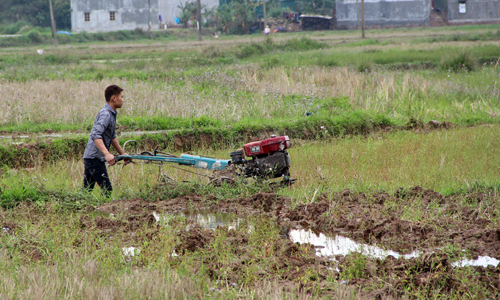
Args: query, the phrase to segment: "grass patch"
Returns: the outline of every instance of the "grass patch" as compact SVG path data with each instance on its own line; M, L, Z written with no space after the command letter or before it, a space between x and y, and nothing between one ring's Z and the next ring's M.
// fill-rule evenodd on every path
M58 43L63 44L88 43L95 42L137 41L138 40L176 40L176 34L169 31L159 31L149 32L138 29L133 30L124 30L109 32L87 33L89 32L75 33L70 35L62 34L58 34ZM17 47L33 45L52 44L52 38L51 33L46 31L41 31L40 28L34 28L18 37L9 37L0 39L0 48L11 47Z
M474 71L477 66L477 62L471 54L467 52L462 52L462 53L442 60L440 67L444 70L447 71L459 72L462 71Z
M496 156L497 126L464 128L419 134L411 132L400 132L387 135L376 134L371 137L352 136L328 141L324 141L326 133L319 133L316 141L307 142L295 139L289 152L292 160L291 177L299 179L291 189L283 191L285 195L292 196L300 201L309 202L314 193L334 193L348 188L353 191L369 193L382 191L392 193L401 188L409 188L417 185L434 190L446 196L471 192L500 191L500 183L497 177L497 166L500 162ZM81 152L68 152L47 164L38 160L32 164L34 169L3 170L4 178L0 184L5 191L16 186L20 189L24 186L31 187L46 186L47 190L79 190L83 173L83 166L81 162ZM114 197L133 197L139 194L148 199L148 194L155 195L147 186L152 186L158 179L158 167L138 164L125 167L117 167L109 168L111 179L118 192ZM240 134L238 139L217 144L212 147L192 148L193 154L229 159L229 152L239 148L247 141ZM160 135L152 135L138 139L141 150L151 151L156 145L173 153L178 153L183 150L174 147L173 139ZM195 190L202 194L219 193L209 189L205 190L198 185L184 186L179 190L164 189L164 196L151 196L151 199L174 197L169 195L184 195ZM180 182L184 180L204 183L205 178L173 168L166 164L163 171ZM239 187L233 191L222 191L231 195L242 193L252 194L254 190L249 187L247 193ZM200 138L194 137L182 141L192 146ZM20 157L17 151L13 159ZM318 126L318 132L325 130ZM13 194L24 194L18 191ZM32 156L39 157L34 152ZM258 136L248 132L252 136Z
M191 151L195 149L209 147L215 149L244 142L251 136L262 136L268 132L283 135L289 135L296 138L311 139L358 134L367 134L381 127L392 125L391 120L383 116L373 116L357 110L347 114L333 115L329 117L322 116L319 110L316 116L304 116L301 120L276 122L245 119L240 122L225 126L209 126L210 119L179 119L185 122L186 127L177 130L156 134L145 134L132 138L138 141L140 147L149 149L158 146L169 151L179 149L186 151ZM50 141L40 141L25 145L12 145L6 144L0 147L0 165L12 168L23 168L35 166L38 161L55 162L61 159L78 158L83 154L88 138L86 134L75 136L70 136ZM162 129L161 125L170 126L170 120L166 119L164 123L143 123L146 124L155 124L150 129ZM333 108L330 101L319 108L325 111ZM139 119L137 123L128 123L132 126L137 126L141 124ZM126 142L123 137L120 142Z
M238 59L245 59L254 56L259 56L267 53L279 51L305 51L325 48L328 45L316 41L306 37L289 39L281 42L275 42L272 38L268 37L263 43L257 43L253 42L249 44L242 44L233 49L221 49L211 46L202 49L201 54L207 58L226 58L232 56Z

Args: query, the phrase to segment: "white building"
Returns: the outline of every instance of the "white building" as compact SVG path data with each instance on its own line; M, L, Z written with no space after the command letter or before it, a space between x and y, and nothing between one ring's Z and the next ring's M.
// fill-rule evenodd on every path
M180 17L180 10L177 6L181 3L184 4L187 0L88 0L71 0L72 32L79 32L83 31L92 32L110 31L125 30L132 30L138 28L148 30L148 12L150 12L150 20L152 28L159 28L161 14L162 24L175 24L174 19ZM201 4L210 8L219 5L219 0L201 0Z

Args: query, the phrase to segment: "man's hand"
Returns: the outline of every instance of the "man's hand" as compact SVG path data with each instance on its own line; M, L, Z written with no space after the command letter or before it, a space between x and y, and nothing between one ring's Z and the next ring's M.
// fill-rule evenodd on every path
M112 166L116 163L114 155L112 155L112 154L108 152L109 153L105 154L105 158L106 162L110 165L108 166Z

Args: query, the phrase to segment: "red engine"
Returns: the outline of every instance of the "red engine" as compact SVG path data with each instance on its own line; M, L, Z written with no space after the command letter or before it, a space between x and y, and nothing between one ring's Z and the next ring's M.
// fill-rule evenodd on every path
M249 157L258 156L264 154L268 154L272 152L281 151L285 150L291 147L291 144L288 136L282 136L278 137L275 137L259 141L246 144L244 146L245 155Z
M283 177L285 182L290 185L294 180L290 179L290 158L287 151L291 146L290 140L288 136L284 136L276 137L272 136L271 138L246 144L244 145L242 150L236 150L230 154L233 164L237 166L246 177L254 176L266 178L272 178ZM249 159L245 159L245 155L251 158Z

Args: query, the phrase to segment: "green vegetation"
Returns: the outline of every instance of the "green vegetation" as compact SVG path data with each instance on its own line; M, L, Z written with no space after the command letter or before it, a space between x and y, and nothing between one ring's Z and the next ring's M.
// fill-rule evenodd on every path
M0 34L16 34L30 26L45 27L50 28L51 24L49 2L44 0L3 0L0 4ZM71 9L69 0L52 0L55 21L59 29L71 29Z
M298 203L310 201L313 193L333 193L348 188L353 191L369 193L381 191L393 193L400 187L407 188L419 185L432 189L446 196L500 189L498 166L500 162L496 152L500 139L497 125L490 127L476 127L433 131L426 133L396 132L392 134L374 134L370 137L353 136L331 141L320 141L331 137L326 134L316 137L317 141L307 143L297 139L289 151L293 161L292 177L299 179L292 189L283 190L284 195L291 196ZM82 137L73 150L70 144L59 143L34 145L29 150L2 152L4 167L1 184L6 195L34 195L40 186L49 191L70 191L79 190L83 168L80 158L87 138ZM145 187L154 185L158 177L158 167L138 164L123 167L109 168L112 180L117 184L115 198L142 197L148 199L163 199L196 193L202 195L219 195L221 199L238 195L250 195L263 188L243 185L233 190L229 189L218 192L209 187L205 188L195 184L205 182L204 178L164 165L166 172L179 181L185 180L197 182L192 186L182 186L178 189L166 189L163 196L161 190L150 190ZM166 138L160 134L137 138L141 150L151 150L157 146L172 153L190 150L195 154L221 158L229 158L229 152L240 147L246 141L234 137L230 144L218 144L217 140L204 137L191 137L183 139ZM35 196L50 200L43 192ZM16 196L17 201L28 200ZM17 167L13 172L7 166ZM41 164L40 161L48 161L48 164ZM40 158L35 161L31 157Z
M125 30L110 32L89 33L85 32L81 33L75 33L70 35L64 34L58 34L58 42L61 44L73 44L95 42L115 42L141 40L157 40L168 41L178 39L178 34L174 31L164 31L148 32L140 29L134 30ZM53 43L51 29L33 28L31 29L27 29L21 36L5 37L0 39L0 48L9 47L15 47L37 45L49 44ZM194 37L196 33L192 32L190 36Z
M36 298L67 299L111 296L123 299L165 298L172 299L203 299L207 297L219 299L264 299L268 297L283 299L294 299L295 294L302 294L297 286L285 291L276 288L276 284L257 284L257 266L271 269L269 262L272 258L261 249L262 241L274 235L274 228L256 220L248 220L255 224L258 234L247 234L243 225L237 232L248 237L247 258L250 264L239 271L240 278L235 278L226 284L216 278L222 279L238 249L229 246L234 234L223 230L208 232L207 249L202 252L181 248L188 236L184 234L187 223L185 216L176 216L169 220L168 226L142 226L136 229L137 236L127 241L129 233L121 232L116 235L103 235L97 227L99 222L107 219L95 214L91 216L73 211L64 214L55 206L27 206L23 211L20 207L8 212L0 212L0 222L8 221L8 228L0 236L2 245L0 269L0 283L3 295L23 299ZM126 255L122 249L133 245L140 250L134 255ZM122 214L110 222L126 222ZM212 262L221 263L219 268L212 267ZM154 234L154 241L148 237ZM15 224L10 221L15 217Z
M37 289L25 289L29 282L57 298L62 285L74 295L99 295L110 287L120 298L154 297L159 293L178 298L216 293L216 297L227 299L258 298L267 299L282 289L266 287L275 280L289 280L291 287L278 297L285 300L301 292L299 286L304 285L313 296L326 299L332 290L346 299L381 288L376 281L355 290L341 288L342 284L373 278L399 282L403 286L394 286L390 289L420 299L428 299L439 293L455 299L462 297L460 290L449 288L450 277L470 287L469 294L495 295L484 281L475 282L486 272L491 280L497 275L493 269L451 268L446 262L459 260L464 256L463 245L431 241L442 247L432 255L424 254L415 259L395 261L403 269L396 279L392 276L394 259L378 260L356 252L347 255L338 262L338 273L331 261L314 257L314 248L306 242L299 246L279 237L283 229L272 217L258 213L241 216L235 229L202 230L198 226L186 232L186 227L193 226L184 214L169 214L157 224L151 222L135 223L153 216L138 210L133 217L117 201L109 203L118 207L113 213L92 212L92 208L106 203L97 190L90 194L79 191L82 167L79 161L63 160L55 163L37 166L32 170L2 170L0 198L1 203L0 218L4 231L0 238L2 245L0 269L0 280L6 295L24 294L28 298L36 297ZM291 206L302 212L306 203L311 206L326 199L335 205L319 218L341 223L342 215L353 223L355 219L343 205L353 206L354 202L332 202L339 189L349 188L351 192L364 192L368 197L358 199L368 215L383 216L394 213L417 228L430 228L445 235L456 226L457 218L469 219L462 211L480 211L494 229L500 222L498 215L490 214L498 208L498 197L477 201L474 195L493 193L500 188L498 180L498 126L466 128L418 134L400 132L366 138L353 137L335 141L307 143L290 148L293 161L292 174L300 179L293 187L282 190L280 194L291 196ZM205 184L194 175L165 167L169 174L179 180L195 180L173 186L156 185L157 168L146 165L130 165L124 168L110 167L110 175L115 185L114 199L145 199L147 206L159 205L160 201L187 196L187 206L201 202L204 207L215 207L225 199L231 203L271 191L269 186L256 183L228 185L216 188ZM384 209L377 208L377 199L369 197L372 192L387 191L387 195L410 194L415 181L445 194L458 196L450 209L459 211L451 216L448 205L440 205L436 199L429 203L414 198L400 198L384 203ZM433 280L428 286L413 280L432 269ZM231 149L215 151L206 149L200 152L217 157L226 156ZM124 255L122 248L133 246L140 250L134 257ZM154 277L155 288L143 290ZM398 241L384 240L386 246L398 245ZM63 281L71 274L72 282ZM302 259L310 263L297 265ZM14 277L15 283L7 284Z
M469 44L431 45L411 42L402 48L390 40L377 39L334 45L302 37L286 40L265 39L262 43L253 42L229 47L213 46L193 50L158 52L154 46L139 50L114 51L85 48L48 50L42 55L23 52L6 52L0 59L0 91L3 109L0 113L0 131L33 133L71 131L83 134L78 136L67 135L62 141L48 142L33 136L20 141L36 143L29 149L18 152L19 146L1 146L2 156L1 164L12 167L34 166L39 156L53 162L62 157L79 157L87 140L84 133L90 130L95 114L103 105L101 90L108 84L119 82L125 89L126 103L118 118L120 132L139 130L169 130L163 133L137 138L144 147L158 145L162 148L190 150L202 145L199 141L208 137L210 147L240 144L248 137L271 131L303 139L321 139L356 134L369 134L385 128L417 130L434 119L449 127L449 121L456 126L498 123L500 112L497 58L500 54L498 47L488 42ZM189 137L195 141L176 146L174 138ZM141 31L134 31L129 34L148 34Z
M3 139L0 150L0 298L64 298L283 299L383 297L438 298L496 298L499 268L455 267L449 263L485 254L497 257L500 217L498 211L500 98L498 34L489 26L446 28L432 40L426 37L438 29L391 29L367 41L346 37L353 32L291 34L291 38L251 38L233 43L228 35L200 47L183 40L170 32L156 38L141 31L74 35L69 47L42 47L44 55L35 54L33 47L0 50L0 131L13 139ZM110 83L125 87L125 104L117 116L121 142L137 139L140 151L155 149L224 158L250 140L276 134L290 136L293 186L278 190L268 182L247 178L217 187L208 185L207 173L196 169L180 170L177 165L162 165L163 172L176 179L179 184L160 183L158 165L141 163L108 168L114 190L111 200L102 197L98 188L91 193L81 191L83 168L81 158L95 114L104 104L102 92ZM418 258L374 258L361 250L333 259L317 257L312 243L294 244L288 237L291 228L307 228L333 235L341 232L357 242L401 252L424 250ZM237 213L232 229L204 230L188 214L211 210ZM33 30L22 35L28 45L45 44L49 32ZM155 38L155 44L133 47L125 41L136 38L142 42ZM132 257L121 249L133 246L141 250ZM392 33L406 33L402 39L391 37ZM122 41L110 47L105 41ZM139 130L160 132L130 133Z
M182 119L177 123L172 123L167 119L162 119L162 122L155 123L155 117L151 120L139 119L123 123L134 127L140 126L148 130L167 129L175 129L161 133L145 134L134 138L142 148L153 148L158 146L162 149L169 150L179 149L189 151L200 147L217 148L244 143L249 136L261 136L263 132L272 132L304 139L325 138L336 136L364 134L375 131L379 128L391 125L390 121L383 116L371 116L363 112L354 112L348 115L341 115L331 118L325 118L320 116L307 118L298 121L278 123L269 120L265 122L247 120L226 127L218 126L217 122L206 118L194 119ZM88 139L87 133L76 136L69 136L53 141L40 141L36 137L24 141L33 143L29 149L8 144L0 146L0 165L10 167L30 167L36 165L39 159L48 162L55 162L62 158L77 158L82 156ZM189 142L178 142L175 138L184 139L189 138ZM126 140L122 139L122 143Z
M462 125L497 122L499 89L497 80L499 69L496 64L500 55L498 47L488 44L428 47L420 50L418 45L403 51L390 43L384 46L354 46L347 44L332 46L306 38L245 44L234 47L206 47L200 51L170 52L160 53L155 50L125 53L83 49L76 49L71 55L64 51L43 54L8 54L0 57L0 91L6 108L0 115L0 130L38 132L46 130L87 130L92 123L95 111L101 106L99 89L105 84L115 82L118 78L126 88L127 105L119 117L119 123L127 130L141 129L148 130L192 129L201 125L222 129L228 126L245 127L262 124L272 128L292 128L304 120L310 119L347 130L334 130L337 134L347 131L354 126L349 118L359 115L368 120L368 127L376 128L380 125L404 126L412 118L426 122L436 120ZM341 106L334 104L339 98L349 105ZM199 125L193 123L192 118L204 119ZM43 108L37 105L42 98L44 103ZM449 56L448 52L456 52L457 56ZM68 100L60 103L60 96Z

